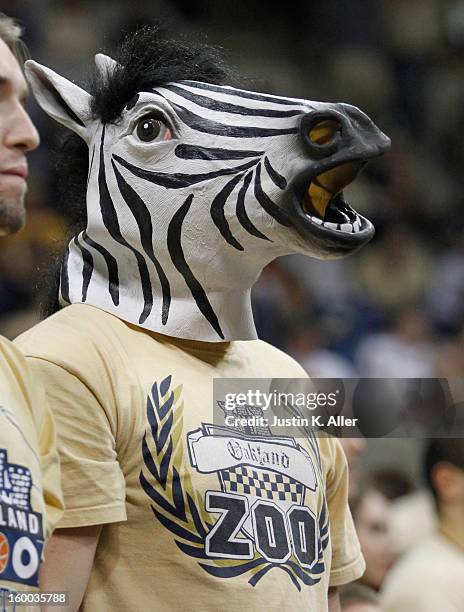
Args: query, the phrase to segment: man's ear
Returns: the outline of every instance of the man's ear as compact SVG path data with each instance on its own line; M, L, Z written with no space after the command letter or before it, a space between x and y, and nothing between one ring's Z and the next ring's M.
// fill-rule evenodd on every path
M46 67L28 59L25 64L26 76L38 103L45 112L58 122L76 133L88 143L90 136L88 129L89 119L90 94L75 84Z

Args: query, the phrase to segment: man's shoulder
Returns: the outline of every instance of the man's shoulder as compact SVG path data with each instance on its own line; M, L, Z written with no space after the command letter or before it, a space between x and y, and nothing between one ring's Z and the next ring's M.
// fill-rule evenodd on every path
M3 363L16 362L22 360L22 355L20 351L11 341L4 337L0 335L0 354Z
M282 350L262 340L255 340L251 341L244 341L240 342L241 346L256 359L261 359L269 371L268 376L278 378L308 378L308 374L296 360Z
M96 307L80 304L75 304L64 308L36 325L19 336L14 342L15 346L27 357L44 359L61 365L61 361L85 361L91 358L93 353L110 353L112 343L117 343L119 334L124 328L124 322Z
M43 389L37 380L33 377L28 364L21 351L9 340L0 335L0 402L5 410L13 412L16 419L20 419L21 427L25 427L26 420L39 432L41 425L41 419L45 409L42 404L42 397Z
M28 386L22 383L26 381L28 373L24 358L19 349L14 346L13 343L0 335L0 402L5 401L3 396L7 391L7 387L11 391L14 386L15 391L15 395L25 397L25 392Z
M11 384L15 381L16 385L23 396L31 385L31 381L29 371L24 356L19 348L14 345L11 341L0 335L0 388L7 380Z

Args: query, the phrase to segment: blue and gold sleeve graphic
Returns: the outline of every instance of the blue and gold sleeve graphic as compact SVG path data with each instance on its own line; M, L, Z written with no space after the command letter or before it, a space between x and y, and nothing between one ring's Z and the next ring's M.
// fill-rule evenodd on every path
M24 466L8 462L8 455L6 449L0 449L0 582L9 581L27 586L38 586L38 575L44 540L42 515L32 510L31 503L32 477L29 469Z

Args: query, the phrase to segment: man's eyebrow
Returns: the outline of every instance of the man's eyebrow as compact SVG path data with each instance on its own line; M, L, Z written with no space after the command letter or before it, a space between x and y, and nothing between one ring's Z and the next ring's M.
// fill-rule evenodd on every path
M0 88L3 88L14 85L11 79L1 74L0 75ZM25 101L29 94L29 88L26 81L25 87L21 87L20 93L20 97L21 101Z

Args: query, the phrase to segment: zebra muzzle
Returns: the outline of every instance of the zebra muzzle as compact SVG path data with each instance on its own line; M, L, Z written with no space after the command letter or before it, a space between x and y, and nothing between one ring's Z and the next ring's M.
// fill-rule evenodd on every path
M285 207L291 221L295 228L309 246L330 257L336 257L353 252L368 242L374 235L374 227L368 219L355 211L345 198L344 189L354 181L366 162L381 155L390 147L390 141L365 114L350 105L336 104L318 111L310 111L302 119L300 125L300 137L308 158L308 167L297 175L292 181L285 203Z

